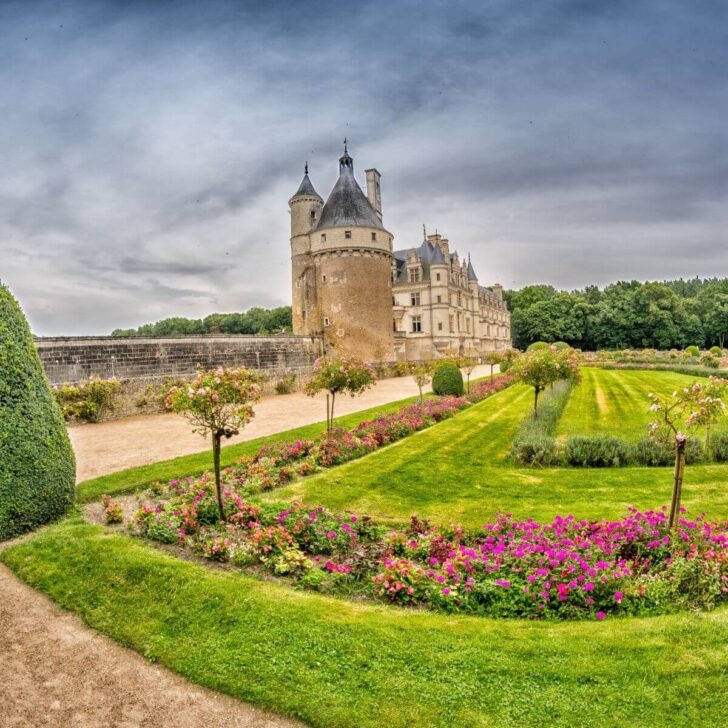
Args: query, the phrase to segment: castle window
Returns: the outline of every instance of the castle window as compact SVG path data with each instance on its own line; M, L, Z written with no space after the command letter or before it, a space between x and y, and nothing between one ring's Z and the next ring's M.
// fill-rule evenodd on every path
M419 333L422 331L421 316L412 316L412 333Z
M443 330L443 326L442 322L438 322L438 331L442 331Z
M409 272L410 282L415 283L421 282L420 281L420 270L418 269L411 269Z
M301 287L301 282L300 278L296 280L296 287L299 288Z
M440 281L441 279L441 275L440 273L436 273L436 281Z
M411 305L414 306L420 306L421 301L420 292L414 292L412 293L411 294Z
M321 235L321 242L326 242L326 235L325 233Z
M377 239L377 234L374 232L372 232L371 235L371 239L372 241L376 241Z
M325 282L327 281L327 277L326 274L323 274L322 277L322 282L326 283Z
M454 333L454 316L450 314L449 319L449 329L450 333Z
M323 322L325 327L330 325L330 321L328 317L324 317Z
M310 214L311 220L314 221L315 221L316 217L316 211L314 210L312 210Z
M437 303L441 303L442 301L442 297L441 295L437 295Z
M352 237L352 233L350 230L346 230L345 233L345 239L351 239Z
M470 318L466 319L466 329L467 333L470 333Z

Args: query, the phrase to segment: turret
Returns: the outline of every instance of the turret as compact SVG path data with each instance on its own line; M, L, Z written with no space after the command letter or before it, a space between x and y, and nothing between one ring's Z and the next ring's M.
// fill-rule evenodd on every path
M315 190L308 175L308 163L306 163L304 176L297 191L289 201L289 205L291 216L291 239L301 235L307 235L318 224L323 204L323 200Z

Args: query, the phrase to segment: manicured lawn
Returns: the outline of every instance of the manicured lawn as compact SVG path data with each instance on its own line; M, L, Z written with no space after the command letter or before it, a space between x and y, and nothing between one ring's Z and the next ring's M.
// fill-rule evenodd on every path
M649 394L669 395L677 389L693 382L697 378L673 372L659 371L609 370L585 366L582 370L583 380L573 388L570 398L559 424L558 435L585 435L608 434L628 440L637 440L647 434L647 427L651 419Z
M77 486L77 499L82 503L94 501L104 494L114 495L138 490L155 481L165 482L177 478L198 475L212 467L212 452L202 452L127 469L108 475L84 481ZM221 452L222 467L230 466L243 456L255 453L265 443L280 440L310 439L318 437L325 429L325 420L316 423L224 447ZM415 401L418 397L411 397L336 418L336 425L346 428L350 428L365 420L397 410L404 405Z
M728 664L728 611L599 622L543 623L450 616L335 600L176 559L129 538L73 519L51 527L0 554L0 558L28 582L97 629L196 682L320 726L501 726L524 725L594 726L615 725L664 726L711 726L723 724L728 706L724 682Z
M355 461L296 482L269 495L273 499L292 499L397 521L407 520L414 513L438 522L452 520L471 527L478 527L499 511L550 521L556 513L596 519L621 516L630 504L645 509L669 503L672 471L668 468L630 468L590 469L580 468L536 469L514 468L506 460L512 439L522 418L531 406L532 391L523 385L516 385L472 407L453 418ZM683 504L697 512L704 510L713 518L728 518L728 465L688 466L683 493Z

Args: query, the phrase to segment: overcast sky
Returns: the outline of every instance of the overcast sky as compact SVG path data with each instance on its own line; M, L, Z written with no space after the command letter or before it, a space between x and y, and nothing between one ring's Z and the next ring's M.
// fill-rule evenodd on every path
M481 283L516 287L539 281L567 288L628 278L728 275L728 3L660 0L490 0L427 2L281 2L134 2L0 0L0 277L19 298L37 334L97 334L174 315L200 317L210 313L290 303L288 198L297 188L307 159L312 181L324 199L332 188L345 134L361 186L366 167L381 171L384 220L399 249L419 244L422 224L447 236L460 253L470 252Z

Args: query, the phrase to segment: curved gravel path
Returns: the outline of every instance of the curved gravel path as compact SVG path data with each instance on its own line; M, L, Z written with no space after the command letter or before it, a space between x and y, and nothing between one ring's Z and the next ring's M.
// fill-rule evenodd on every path
M37 727L43 726L85 728L117 727L121 728L152 727L196 728L201 727L291 728L302 725L190 683L166 669L147 662L139 655L88 628L74 615L63 612L45 596L19 581L4 565L0 565L0 722L4 728Z

